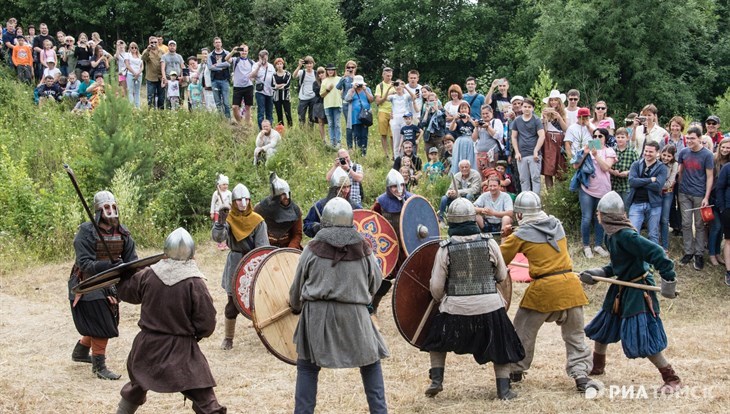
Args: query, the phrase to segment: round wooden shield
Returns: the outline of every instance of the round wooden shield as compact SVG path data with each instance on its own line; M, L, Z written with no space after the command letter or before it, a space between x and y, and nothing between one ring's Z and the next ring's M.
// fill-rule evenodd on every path
M357 209L353 211L353 222L356 229L370 244L382 273L384 278L388 277L394 270L398 260L399 252L398 238L393 227L385 218L371 210L363 209Z
M434 210L428 201L423 196L413 195L404 203L401 213L400 222L400 236L403 249L408 257L417 248L430 240L438 240L440 236L438 219Z
M299 316L293 314L289 305L289 291L293 281L301 253L298 249L286 248L280 248L265 257L255 272L251 292L251 307L253 324L264 346L277 358L292 365L296 365L297 356L296 347L293 341L293 335L298 323Z
M248 319L252 319L251 314L251 291L252 281L255 271L266 256L277 248L273 246L263 246L252 250L245 255L241 259L233 276L232 284L234 293L234 303L242 315Z
M141 269L159 262L164 257L163 253L151 256L123 264L99 273L81 282L72 288L72 293L77 294L83 294L110 286L119 282L122 277L130 276L140 269Z
M439 240L432 240L426 242L412 252L405 261L398 272L393 288L392 303L393 314L397 328L403 337L412 345L420 349L430 327L432 319L438 310L438 303L432 298L430 290L430 279L435 257L439 247Z

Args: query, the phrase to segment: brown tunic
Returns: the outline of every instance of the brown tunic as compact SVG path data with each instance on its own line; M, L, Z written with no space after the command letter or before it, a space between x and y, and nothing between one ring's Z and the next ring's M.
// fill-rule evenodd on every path
M197 277L191 277L180 281L171 286L166 286L149 266L137 272L131 278L123 279L118 285L119 298L128 303L141 304L141 312L138 324L141 330L134 340L127 362L127 367L130 381L139 385L145 389L165 393L212 387L216 385L206 359L199 347L197 341L212 334L216 324L216 311L204 279Z

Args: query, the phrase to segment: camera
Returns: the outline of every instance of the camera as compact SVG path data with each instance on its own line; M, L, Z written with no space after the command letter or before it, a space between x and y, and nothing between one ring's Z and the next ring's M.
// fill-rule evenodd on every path
M625 126L627 127L631 127L633 125L634 121L634 119L632 118L626 118L625 121Z
M486 123L482 120L478 120L478 125L483 127Z
M393 81L393 86L397 87L401 84L400 83L399 81L395 81L394 83Z
M364 86L362 84L358 83L354 85L358 88Z
M340 157L339 160L340 164L342 165L346 165L347 163L346 159L344 157Z
M638 119L639 119L639 123L642 125L646 123L646 118L647 120L646 116L639 116Z
M459 113L459 117L460 119L464 119L466 118L466 114L462 114L464 113L460 114Z

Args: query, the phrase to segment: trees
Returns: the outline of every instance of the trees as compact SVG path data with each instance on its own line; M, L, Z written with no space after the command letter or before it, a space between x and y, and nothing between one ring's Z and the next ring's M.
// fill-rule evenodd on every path
M293 61L307 55L311 55L321 64L343 62L350 57L352 52L347 42L347 36L344 25L344 21L334 0L301 0L292 7L287 20L280 33L280 43L284 50Z

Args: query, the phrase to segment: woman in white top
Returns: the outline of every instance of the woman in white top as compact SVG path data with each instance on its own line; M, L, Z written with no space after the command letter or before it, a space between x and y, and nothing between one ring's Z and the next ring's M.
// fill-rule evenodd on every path
M392 114L390 124L393 141L393 149L394 159L402 155L401 147L402 141L402 137L400 133L401 129L405 124L403 117L407 112L413 112L413 103L416 97L409 89L405 88L405 84L402 80L398 79L392 84L395 88L395 93L388 96L386 99L392 103Z
M126 50L126 43L121 39L117 41L114 56L118 74L118 85L122 88L123 96L128 94L126 78L128 71L126 67L126 60L128 54Z
M459 85L453 83L448 90L448 95L451 100L443 106L443 110L446 118L446 124L448 125L458 116L460 103L465 101L462 100L463 96L463 93Z
M206 47L201 50L201 57L200 64L198 68L198 72L201 76L203 91L203 99L206 109L210 112L216 112L217 108L214 97L212 86L211 71L207 64L209 51Z
M142 80L142 75L144 67L144 63L141 58L138 45L134 42L129 43L129 52L124 55L124 66L126 69L125 83L129 101L134 104L136 108L140 108L140 92ZM120 73L120 84L121 82L121 71Z
M591 119L591 123L593 124L594 128L606 128L609 132L612 137L615 132L615 123L613 119L607 115L607 106L606 102L601 100L596 102L594 106L594 118Z

